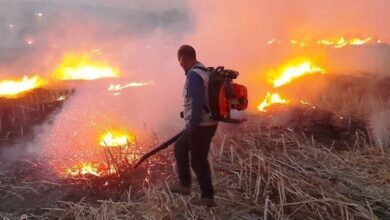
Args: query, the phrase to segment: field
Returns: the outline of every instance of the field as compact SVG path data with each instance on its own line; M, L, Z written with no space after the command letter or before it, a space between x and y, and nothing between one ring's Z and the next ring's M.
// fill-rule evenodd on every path
M112 174L104 177L87 176L70 178L59 177L46 163L53 158L35 157L23 154L16 160L2 160L0 168L0 216L6 219L18 219L26 217L32 219L234 219L390 219L390 158L385 135L381 138L373 136L375 128L370 122L368 106L372 106L357 99L345 98L348 102L340 98L333 103L324 96L316 98L323 100L321 106L314 109L310 106L275 106L267 113L250 115L248 122L241 125L221 125L216 135L209 155L218 206L214 208L204 208L191 205L190 200L199 195L199 188L194 180L192 197L173 194L166 189L166 185L175 181L174 159L170 150L165 151L135 170L130 167L121 175ZM386 101L378 102L381 108L375 108L386 112ZM350 113L358 108L347 108L351 106L359 106L359 114ZM345 105L335 106L336 101ZM349 93L350 97L359 97L354 94ZM331 112L327 109L338 109Z
M216 191L217 208L210 209L191 206L189 202L192 197L175 195L164 189L165 184L174 180L171 155L158 169L163 171L163 178L155 178L157 171L145 176L152 179L132 186L130 181L127 189L123 187L113 193L111 188L105 195L104 190L96 194L96 179L72 181L47 177L47 172L41 169L44 165L26 161L11 165L13 172L1 171L1 189L2 193L1 215L16 218L23 214L39 219L43 218L80 219L239 219L387 219L390 215L390 158L373 145L369 137L359 132L349 134L355 139L349 149L337 150L337 144L330 145L316 141L314 136L306 136L300 131L292 131L282 128L262 126L261 121L244 127L248 132L242 134L238 128L221 128L214 142L210 157ZM199 191L195 183L193 189L196 195ZM135 176L143 179L145 174L139 174ZM85 190L79 189L81 185ZM119 185L113 188L119 189Z

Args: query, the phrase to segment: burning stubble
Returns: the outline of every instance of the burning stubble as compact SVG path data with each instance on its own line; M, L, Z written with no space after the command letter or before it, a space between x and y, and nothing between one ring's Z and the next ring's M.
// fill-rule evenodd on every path
M273 96L278 103L305 103L327 109L347 118L352 115L357 115L368 120L376 115L381 109L386 108L387 97L386 89L378 90L389 76L390 62L390 32L385 28L390 24L386 14L390 13L390 8L387 1L381 0L367 2L363 0L333 1L316 1L302 0L290 2L286 1L250 1L240 2L227 0L222 3L214 1L190 2L195 11L196 21L196 34L189 37L188 41L194 43L203 55L203 59L208 61L212 65L227 64L241 71L240 81L248 85L251 106L250 111L256 113L260 104ZM313 66L319 67L326 73L307 76L310 71L306 71L303 77L297 78L290 83L275 90L273 83L268 81L270 71L275 69L284 68L287 63L294 62L302 57L307 58ZM370 106L373 100L377 103L378 109L358 106ZM289 65L294 68L300 65Z
M388 117L389 113L390 33L386 28L390 25L388 17L390 10L387 0L366 1L362 0L331 1L327 0L268 1L264 0L235 1L196 0L132 1L119 0L75 1L6 1L0 11L0 98L10 105L3 114L4 124L18 124L17 112L23 120L30 112L46 114L46 119L33 127L31 139L21 141L1 151L4 158L16 160L37 158L46 164L34 166L31 176L22 171L18 178L33 177L38 168L47 166L52 176L74 183L84 178L95 185L89 189L95 194L117 191L123 196L122 183L137 187L133 178L127 179L122 169L128 169L144 152L184 126L179 116L182 105L182 88L185 77L177 62L176 51L181 44L192 44L196 49L199 60L208 66L222 65L240 71L239 83L248 86L250 98L249 121L241 126L220 126L211 151L218 152L218 160L210 160L217 181L215 187L223 193L217 195L230 201L233 195L241 198L243 190L256 198L252 202L264 208L264 217L294 218L296 213L301 217L313 213L313 219L341 215L373 215L381 212L383 188L373 188L374 196L364 194L369 179L377 179L376 167L355 183L357 173L372 166L370 158L382 158L389 144L390 131ZM170 156L169 151L139 170L141 186L151 186L151 176L157 173L164 179L172 176ZM189 202L184 200L179 206L170 192L154 190L154 186L145 190L148 202L158 197L157 213L166 209L168 203L176 207L188 207ZM344 189L348 182L360 187L357 194L347 195ZM227 206L242 208L229 217L246 212L248 205L239 203ZM38 95L39 101L26 106L19 99L33 100ZM251 218L259 211L252 208L247 215ZM348 199L340 204L339 194ZM112 206L123 207L124 203L118 204L109 202ZM81 208L82 203L78 197L76 206ZM24 126L16 130L23 134ZM108 210L105 202L101 210ZM48 108L52 105L57 106L54 110ZM292 207L293 213L285 207ZM189 216L195 214L184 211ZM373 164L383 163L379 160Z
M2 22L5 26L2 44L8 48L18 48L15 53L3 54L4 67L0 70L7 76L23 73L25 81L33 79L29 72L39 72L41 77L50 80L93 80L87 83L70 83L77 91L56 116L47 132L38 137L43 144L46 153L52 151L62 158L96 146L96 139L106 129L118 129L127 128L139 130L147 125L149 130L170 127L181 127L177 114L180 110L180 85L183 79L175 59L176 47L182 42L192 42L197 48L200 60L209 65L223 65L239 69L242 74L241 80L248 85L251 97L251 112L256 114L274 103L283 104L295 103L325 108L344 116L352 113L337 108L324 98L323 93L332 93L332 80L338 81L338 75L357 76L357 72L366 72L383 77L388 75L388 64L384 60L389 57L389 34L381 27L387 24L387 19L371 19L385 15L383 1L368 3L360 1L338 3L326 1L313 2L301 0L293 3L256 1L239 2L226 0L221 8L221 3L210 1L169 2L169 4L136 2L130 5L123 1L110 2L102 1L92 3L75 1L67 3L56 2L18 1L6 2L9 11L21 11L24 17L20 18L7 12ZM374 109L370 112L364 111L364 118L376 113ZM300 83L309 80L317 83ZM368 101L374 97L364 96ZM324 17L331 25L323 22ZM331 77L318 76L324 74Z

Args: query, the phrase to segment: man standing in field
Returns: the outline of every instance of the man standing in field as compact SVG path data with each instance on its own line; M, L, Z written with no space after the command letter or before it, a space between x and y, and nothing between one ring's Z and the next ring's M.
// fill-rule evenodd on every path
M182 45L178 51L178 59L180 66L184 69L186 77L186 81L183 94L184 98L184 111L182 115L186 123L186 129L176 142L174 148L174 152L176 160L179 180L177 184L169 187L172 192L190 195L191 191L191 179L190 164L197 177L201 192L201 198L192 200L192 204L211 207L216 205L214 201L214 192L209 163L207 158L210 147L211 141L217 129L218 122L211 119L208 113L209 106L208 93L209 74L203 64L197 61L195 49L191 46L187 45Z

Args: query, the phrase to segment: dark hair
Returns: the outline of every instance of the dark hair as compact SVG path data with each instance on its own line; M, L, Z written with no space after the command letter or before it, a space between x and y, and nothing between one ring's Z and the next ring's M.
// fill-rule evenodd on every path
M185 59L196 60L196 52L194 48L192 46L188 45L183 45L179 48L178 53L178 57L183 57Z

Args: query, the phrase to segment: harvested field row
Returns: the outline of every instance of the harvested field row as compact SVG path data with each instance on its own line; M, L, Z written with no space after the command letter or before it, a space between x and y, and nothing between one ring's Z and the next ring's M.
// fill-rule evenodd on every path
M164 163L160 163L159 168L165 170L165 174L156 179L156 172L147 173L146 165L140 169L147 175L142 177L141 170L133 178L143 179L139 184L132 184L128 178L129 184L120 191L117 198L110 196L98 198L78 189L79 197L68 197L76 190L60 185L45 183L55 190L61 189L68 192L50 202L43 208L30 213L22 212L18 213L2 212L1 216L16 217L23 213L35 218L88 219L248 219L386 219L390 217L390 159L387 154L383 155L380 149L371 144L368 136L351 133L355 139L350 149L338 150L333 146L325 144L301 132L296 132L278 127L261 126L257 123L245 124L247 131L244 135L237 128L225 127L221 128L214 142L210 159L214 177L218 207L211 209L196 207L189 204L192 197L176 195L164 189L166 184L174 180L175 176L171 157L168 153ZM13 184L3 185L8 191L9 198L21 196L21 189L34 193L34 188L38 193L46 187L23 188L16 180ZM199 192L194 183L193 191ZM159 158L164 158L165 154L161 154Z

